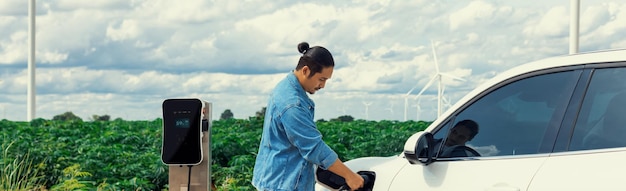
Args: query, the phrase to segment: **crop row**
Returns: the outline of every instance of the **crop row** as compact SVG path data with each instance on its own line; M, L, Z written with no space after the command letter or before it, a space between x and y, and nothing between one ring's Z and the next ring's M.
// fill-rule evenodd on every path
M88 190L167 190L168 167L160 161L162 120L158 119L151 121L126 121L122 120L86 122L76 121L57 121L37 119L30 123L0 120L0 136L4 153L0 162L0 167L7 166L12 159L28 158L33 169L39 171L37 186L43 189L62 190L70 188L78 188ZM252 172L262 130L263 119L252 117L248 119L214 120L211 132L212 165L213 179L219 190L254 190L250 183ZM406 139L413 133L423 129L429 124L425 122L371 121L357 121L352 122L324 121L317 122L318 128L324 136L324 141L335 150L343 161L365 156L389 156L399 154Z

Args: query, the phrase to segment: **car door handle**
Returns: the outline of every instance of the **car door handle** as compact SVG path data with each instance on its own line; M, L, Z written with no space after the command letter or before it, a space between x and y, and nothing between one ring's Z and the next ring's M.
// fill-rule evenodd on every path
M517 187L509 185L510 184L502 183L498 183L484 190L487 191L520 191L521 189Z

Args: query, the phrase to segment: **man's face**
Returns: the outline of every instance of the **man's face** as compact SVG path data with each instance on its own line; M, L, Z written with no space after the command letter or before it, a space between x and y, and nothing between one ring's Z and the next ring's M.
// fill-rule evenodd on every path
M332 77L333 69L333 67L329 67L323 68L321 72L319 73L315 73L312 77L308 77L311 72L313 72L306 66L300 71L303 77L300 81L300 82L302 86L305 91L311 94L313 94L317 91L325 87L325 85L326 81Z
M471 135L471 131L467 127L460 125L453 128L452 128L450 133L447 138L446 143L447 146L460 145L465 145L465 143L469 140Z

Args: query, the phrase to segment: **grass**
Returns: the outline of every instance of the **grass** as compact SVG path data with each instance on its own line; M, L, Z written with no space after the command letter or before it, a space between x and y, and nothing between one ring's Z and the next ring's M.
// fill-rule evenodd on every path
M11 190L11 191L34 190L41 190L42 182L41 183L42 178L33 162L29 157L28 153L20 155L11 155L9 151L13 142L6 142L6 136L2 143L2 155L0 159L0 191Z

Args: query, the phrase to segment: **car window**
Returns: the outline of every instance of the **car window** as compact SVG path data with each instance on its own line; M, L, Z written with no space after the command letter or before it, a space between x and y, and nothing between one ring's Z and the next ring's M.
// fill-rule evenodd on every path
M575 125L570 144L569 150L582 150L608 148L622 147L626 146L626 116L626 83L624 83L624 76L626 76L626 68L606 68L604 69L598 69L594 71L586 93Z
M481 156L495 156L529 154L541 153L540 147L546 136L551 136L553 141L557 131L547 131L551 129L556 129L559 125L581 71L568 71L566 72L552 73L529 77L512 82L492 91L476 101L452 118L434 134L436 145L435 149L439 150L438 157L459 157L470 156L474 151ZM550 134L546 132L555 132Z

